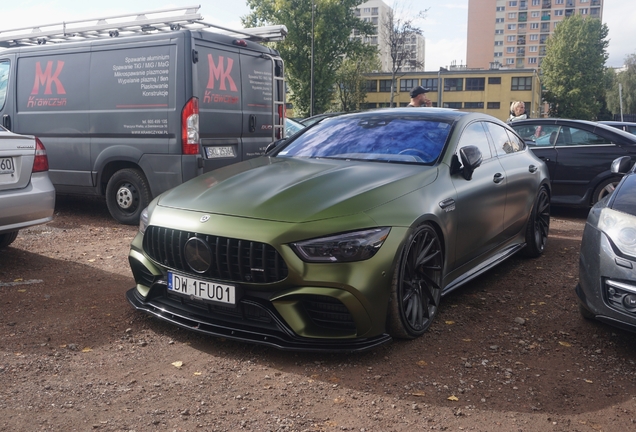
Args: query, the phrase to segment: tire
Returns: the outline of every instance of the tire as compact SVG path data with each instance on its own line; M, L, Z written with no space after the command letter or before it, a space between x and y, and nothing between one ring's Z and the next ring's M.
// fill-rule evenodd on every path
M550 217L550 198L546 189L542 187L537 196L526 228L526 232L525 236L526 246L522 251L523 255L530 258L535 258L543 254L549 233Z
M133 225L138 224L141 212L150 202L151 195L148 183L142 172L136 169L125 168L118 171L109 179L106 190L106 201L110 214L119 222L123 224Z
M593 207L596 203L604 198L608 195L612 193L620 181L621 180L616 178L613 178L602 181L595 189L592 197L592 201L591 203Z
M0 250L5 248L9 246L17 238L18 232L19 231L14 231L6 233L0 234Z
M437 313L441 298L441 283L443 272L443 252L439 236L435 229L429 224L422 224L409 237L405 243L400 259L396 265L394 273L387 317L387 331L393 337L405 339L413 339L422 335L430 326Z

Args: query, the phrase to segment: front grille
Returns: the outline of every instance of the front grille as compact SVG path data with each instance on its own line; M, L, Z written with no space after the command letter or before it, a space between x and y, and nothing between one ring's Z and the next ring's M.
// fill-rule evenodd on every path
M353 318L348 309L337 299L331 297L319 295L302 296L302 303L306 312L313 322L319 327L337 330L355 330L356 328Z
M212 264L209 270L199 275L218 280L236 282L259 283L271 283L280 281L286 278L288 274L288 269L285 262L275 248L263 243L177 230L153 226L149 226L144 234L143 247L145 252L152 260L166 267L188 273L192 272L185 260L183 252L186 242L194 236L207 242L212 252Z

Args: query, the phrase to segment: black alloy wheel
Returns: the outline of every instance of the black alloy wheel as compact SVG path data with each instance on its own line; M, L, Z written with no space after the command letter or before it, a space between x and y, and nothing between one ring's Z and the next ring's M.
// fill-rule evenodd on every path
M538 194L533 207L526 231L526 247L522 250L525 256L533 258L540 256L544 252L548 237L550 221L550 198L546 189L542 187Z
M412 233L405 244L402 257L398 264L394 274L387 326L391 336L408 339L412 339L421 335L429 328L438 311L441 298L441 283L443 271L443 253L439 236L435 229L430 224L423 224Z

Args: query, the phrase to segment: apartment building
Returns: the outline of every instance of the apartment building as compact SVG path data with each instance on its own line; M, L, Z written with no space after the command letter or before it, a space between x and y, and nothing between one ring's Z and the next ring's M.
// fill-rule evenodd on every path
M414 72L402 74L395 84L397 90L394 100L395 106L406 106L410 101L409 91L415 86L421 85L432 90L427 95L435 106L487 113L504 121L509 117L510 105L513 101L520 100L525 102L527 112L531 118L541 117L541 85L536 69L515 69L483 70L443 70L432 72ZM388 107L390 100L391 74L386 73L367 74L367 92L366 103L360 108L365 109Z
M546 53L546 41L561 20L575 14L602 19L603 0L469 0L468 7L467 48L466 65L470 68L482 68L486 69L500 67L524 69L529 68L538 69Z
M364 38L364 42L376 46L378 50L381 67L381 72L387 72L391 70L392 63L390 55L389 45L383 36L382 25L391 9L390 7L381 0L371 0L359 5L356 9L355 14L361 19L374 25L376 30L374 35ZM424 70L425 52L425 38L420 35L413 35L405 48L411 55L412 62L408 62L400 68L402 72L410 72L418 70ZM354 32L352 37L359 37L358 33ZM421 67L412 66L419 63Z

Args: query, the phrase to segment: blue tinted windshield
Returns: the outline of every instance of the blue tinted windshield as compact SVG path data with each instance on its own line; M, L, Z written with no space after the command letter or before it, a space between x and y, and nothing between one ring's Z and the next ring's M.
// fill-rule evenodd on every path
M428 163L435 162L443 148L451 128L451 124L436 120L427 120L420 117L405 116L403 117L379 116L377 117L341 117L330 119L319 124L305 132L281 151L277 156L292 157L316 157L348 159L356 159Z

